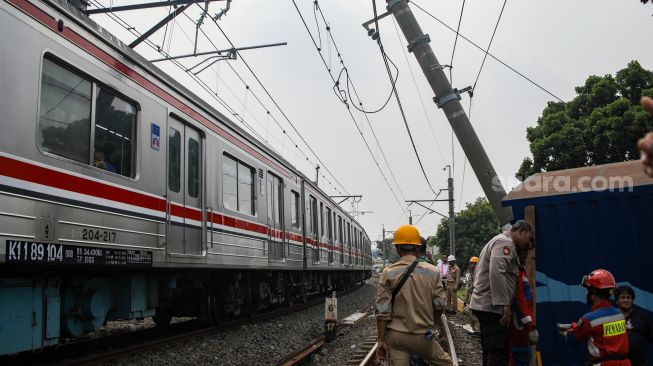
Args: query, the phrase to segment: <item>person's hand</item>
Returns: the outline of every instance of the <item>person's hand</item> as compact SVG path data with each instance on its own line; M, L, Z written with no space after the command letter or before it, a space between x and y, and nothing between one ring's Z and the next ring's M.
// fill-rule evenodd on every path
M108 170L107 169L106 163L102 160L96 160L94 164L94 166L104 170Z
M500 320L500 324L505 327L509 327L512 320L512 316L511 309L510 305L504 305L503 308L503 315Z
M641 152L642 158L642 162L644 165L646 174L653 177L653 132L649 132L644 137L640 139L638 143L638 147ZM653 115L653 99L646 97L641 98L641 103L644 109Z
M386 359L388 351L388 347L386 342L384 341L377 341L378 344L377 349L377 358L381 360L382 360Z
M531 345L535 345L538 343L539 339L539 334L537 330L535 329L528 333Z

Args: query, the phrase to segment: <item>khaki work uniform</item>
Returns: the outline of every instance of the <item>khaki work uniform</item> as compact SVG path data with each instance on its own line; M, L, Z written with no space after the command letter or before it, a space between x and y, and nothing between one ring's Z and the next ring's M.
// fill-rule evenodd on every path
M385 268L380 277L377 295L375 301L378 319L387 320L386 339L389 365L396 366L409 366L409 358L411 353L417 354L432 366L441 365L452 365L451 358L441 347L434 338L436 317L435 312L444 310L445 296L439 273L435 266L420 261L396 296L394 304L392 306L392 291L397 285L410 265L416 260L415 256L407 255L402 257L395 263Z
M449 264L448 274L446 282L446 306L448 310L452 312L456 312L457 306L457 293L461 270L458 266L454 264L453 266Z
M471 294L473 293L474 285L473 286L475 274L475 269L473 270L469 270L469 277L466 284L466 294L465 299L464 301L465 305L469 305L469 302L471 298Z

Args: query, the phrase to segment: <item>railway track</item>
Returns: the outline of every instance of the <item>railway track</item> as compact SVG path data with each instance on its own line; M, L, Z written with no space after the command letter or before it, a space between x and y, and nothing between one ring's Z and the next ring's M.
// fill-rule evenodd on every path
M325 336L320 336L310 342L307 346L300 350L289 354L276 364L279 366L292 366L300 364L308 359L314 353L322 349L327 344ZM347 323L339 324L336 333L340 334L347 329L351 327L366 317L373 308L373 302L370 302L361 312L357 313L363 315L358 316L352 321Z
M348 365L355 366L371 366L381 364L383 363L377 359L376 355L377 347L376 338L374 337L369 341L364 343L362 349L354 354L348 363ZM444 331L446 346L448 352L452 359L454 366L458 366L459 364L454 342L448 324L446 316L442 313L440 321L442 325L441 329Z
M303 310L324 303L323 297L320 296L303 303L262 313L251 318L235 320L218 325L210 325L201 321L193 320L172 324L166 327L155 327L114 336L108 336L69 343L42 352L0 357L0 365L17 365L22 364L67 366L94 365L103 364L113 360L144 352L153 349L180 343L187 340L218 333L223 333L247 324L253 324ZM351 289L341 292L341 296L353 292L362 286L357 286Z

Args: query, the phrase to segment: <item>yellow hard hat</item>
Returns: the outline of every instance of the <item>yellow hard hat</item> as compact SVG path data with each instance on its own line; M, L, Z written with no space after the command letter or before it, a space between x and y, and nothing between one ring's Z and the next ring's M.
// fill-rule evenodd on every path
M477 263L481 260L478 257L474 256L472 257L471 257L469 262L472 263Z
M418 230L415 226L409 225L400 226L395 232L393 239L393 244L398 245L412 245L421 246L421 237Z

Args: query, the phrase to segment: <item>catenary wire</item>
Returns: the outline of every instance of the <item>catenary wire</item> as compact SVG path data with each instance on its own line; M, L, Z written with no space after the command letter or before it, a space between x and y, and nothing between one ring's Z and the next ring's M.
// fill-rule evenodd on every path
M508 0L504 0L504 2L495 26L490 40L487 49L485 50L485 54L481 65L475 81L473 86L472 87L472 93L475 89L477 84L484 65L488 55L488 53L494 38L500 22L503 13Z
M431 184L426 173L424 168L409 127L407 121L403 107L394 83L388 61L388 57L385 52L382 42L380 32L378 25L378 17L377 13L375 0L372 0L373 10L377 34L378 36L377 41L386 69L390 81L393 85L393 89L395 97L399 107L403 121L407 131L414 151L421 170L426 181L428 186L434 194L437 194Z
M504 66L532 84L538 88L551 96L559 101L564 103L564 101L560 98L542 86L538 83L529 78L502 60L498 58L491 53L488 52L487 55ZM456 33L456 30L451 27L441 20L430 13L418 4L413 0L410 2L416 7L451 31ZM484 49L474 42L462 34L459 34L460 38L465 40L478 49L485 53L485 49Z
M257 74L254 72L245 59L240 53L236 51L239 55L240 59L273 103L291 127L299 137L302 142L307 146L309 150L316 158L321 165L331 176L338 185L348 194L349 194L347 190L341 182L340 182L319 157L290 120L286 114L280 106L260 80ZM232 47L235 48L235 46L219 24L218 24L217 20L213 19L214 23Z
M407 217L406 208L401 203L380 166L369 145L364 135L360 129L351 111L349 103L344 103L352 120L374 162L387 185L400 208L401 208L403 212ZM318 50L318 54L323 64L327 70L334 84L336 84L336 80L333 75L326 61L320 51L315 39L306 22L304 17L299 8L295 0L292 0L296 10L308 34L314 45ZM336 47L336 52L338 52L340 58L340 53ZM344 61L343 66L344 68Z
M326 27L328 35L331 41L329 44L333 43L335 49L343 67L340 73L346 72L347 80L347 92L351 100L351 95L350 86L353 91L359 105L362 107L363 105L362 101L356 88L350 77L347 69L344 65L344 61L342 55L329 26L323 11L317 0L314 3L319 12ZM351 104L356 109L364 113L363 115L378 146L385 163L396 186L404 202L407 200L399 184L389 163L386 155L370 121L368 116L369 112L364 112L363 110L356 107L352 100ZM398 72L398 69L395 64L395 68Z
M463 0L460 13L458 25L456 31L456 35L453 47L450 64L449 70L450 76L450 84L453 84L452 72L453 66L453 62L457 44L462 18L465 5L465 0Z
M188 71L186 67L177 60L171 60L173 64L186 73L210 95L224 107L238 120L262 141L266 140L252 128L240 115L215 93L211 89L205 82L192 73ZM136 29L117 15L108 12L106 15L124 28L129 32L137 36L141 35ZM144 43L151 47L155 51L169 58L170 55L148 39ZM97 8L104 8L104 6L96 0L92 0ZM299 147L296 144L295 146L308 160L308 158ZM268 144L271 149L281 155L278 151ZM335 187L333 188L340 193L342 193Z

